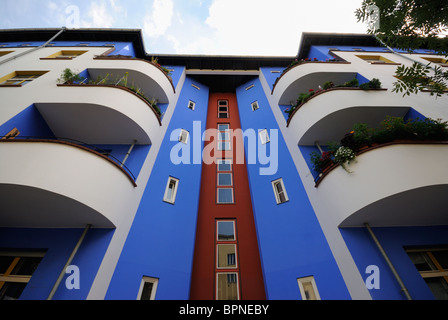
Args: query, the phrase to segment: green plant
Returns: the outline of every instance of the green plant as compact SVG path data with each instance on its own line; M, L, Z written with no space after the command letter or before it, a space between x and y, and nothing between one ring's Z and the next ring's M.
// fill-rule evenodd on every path
M323 84L323 89L326 90L327 90L334 87L334 83L332 81L328 81Z
M372 89L380 89L382 85L380 80L376 78L373 78L371 81L364 83L358 86L360 87L360 88L365 90Z
M317 152L312 152L310 156L311 163L313 164L313 168L316 172L321 173L324 169L332 164L333 164L332 155L334 154L330 151L326 151L328 152L323 152L322 154Z
M61 84L69 84L81 81L83 79L78 73L74 72L69 68L67 68L63 70L60 77L57 81Z
M354 78L351 80L346 82L342 85L338 86L341 87L357 87L359 86L359 82L358 79Z

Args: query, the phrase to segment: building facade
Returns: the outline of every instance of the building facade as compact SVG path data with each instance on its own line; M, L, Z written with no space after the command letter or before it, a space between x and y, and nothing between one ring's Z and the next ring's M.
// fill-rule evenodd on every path
M448 172L444 165L448 155L444 121L448 120L448 97L433 97L429 91L406 97L392 91L396 66L419 62L447 69L447 59L423 48L411 54L385 48L369 35L304 33L296 57L265 57L157 55L147 54L139 30L62 29L0 30L0 299L55 300L305 300L448 299L448 222L444 197L448 188ZM350 161L339 161L343 150L356 157Z

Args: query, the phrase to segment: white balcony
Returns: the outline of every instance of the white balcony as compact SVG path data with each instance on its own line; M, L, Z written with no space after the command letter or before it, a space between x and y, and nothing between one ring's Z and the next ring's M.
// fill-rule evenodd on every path
M364 90L356 88L337 88L314 96L305 103L292 114L288 122L288 130L295 140L300 145L314 145L317 140L322 146L330 142L338 142L346 133L350 132L355 123L366 123L371 126L375 127L387 116L398 116L402 117L409 111L409 106L402 104L402 101L388 95L385 90Z
M127 214L126 207L127 200L135 190L135 184L129 175L116 164L104 157L90 150L65 143L52 141L2 140L0 144L0 189L0 201L2 205L0 216L0 227L26 227L49 228L58 227L62 228L83 227L89 223L96 227L112 228L118 225L123 216Z
M356 162L348 166L349 170L353 173L348 173L341 167L337 167L326 174L314 191L319 199L323 209L334 223L341 227L358 227L367 222L372 226L409 226L432 225L448 225L448 210L446 206L446 195L448 191L448 170L446 170L446 162L448 158L448 145L444 143L435 143L413 142L408 144L392 144L374 149L361 154L356 158Z
M160 118L146 101L135 94L119 87L74 85L70 86L60 86L50 94L35 102L35 105L53 132L55 136L74 139L91 144L132 144L135 139L139 144L151 144L151 138L158 134L161 125Z

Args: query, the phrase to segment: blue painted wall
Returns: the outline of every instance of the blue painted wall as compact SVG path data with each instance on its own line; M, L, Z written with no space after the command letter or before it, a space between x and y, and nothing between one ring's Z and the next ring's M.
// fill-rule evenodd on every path
M80 237L84 229L46 229L6 228L0 228L0 250L24 250L24 251L36 249L46 251L45 255L22 294L19 300L45 300L50 293L58 277ZM78 266L80 273L80 289L74 289L70 290L66 288L65 284L68 274L66 274L60 284L59 289L55 292L54 300L85 300L95 277L114 231L111 229L91 229L88 232L77 254L71 264Z
M260 81L257 79L252 82L256 87L246 91L247 84L237 88L237 96L241 123L243 131L251 128L257 131L264 128L278 130L278 169L273 175L260 175L259 168L267 166L259 163L247 165L253 208L266 291L268 299L301 299L297 279L308 276L314 276L322 299L350 299L349 294L318 222L279 128L262 88ZM287 202L277 206L271 182L282 177L289 198ZM274 155L273 142L274 137L271 133L271 141L267 147L271 155ZM252 112L251 103L257 99L261 108ZM246 142L245 146L246 162L249 156L249 149Z
M136 299L143 276L160 278L156 296L157 300L181 300L189 298L190 285L199 197L202 163L193 164L192 144L194 139L200 139L199 144L202 151L203 145L200 134L205 130L208 101L208 88L200 84L201 90L191 87L192 81L187 77L179 97L177 105L168 128L134 221L107 293L106 299ZM190 132L189 141L184 150L190 150L190 155L185 154L187 163L174 165L170 157L171 149L178 144L176 130L181 128ZM179 179L179 183L175 205L163 202L164 193L169 176ZM199 136L193 136L193 121L200 121ZM187 108L190 99L197 103L194 111ZM170 137L172 132L176 132L173 136L176 141L171 141Z
M448 241L448 226L423 226L421 227L394 227L372 228L372 229L404 283L413 299L418 300L434 299L433 295L407 254L403 247L412 246L423 246L427 247L441 245L447 245ZM369 234L365 228L342 228L340 231L345 241L364 280L370 275L365 272L367 266L372 265L378 265L380 272L380 289L369 289L373 299L382 300L395 299L402 300L406 299L401 290L396 280L378 249Z

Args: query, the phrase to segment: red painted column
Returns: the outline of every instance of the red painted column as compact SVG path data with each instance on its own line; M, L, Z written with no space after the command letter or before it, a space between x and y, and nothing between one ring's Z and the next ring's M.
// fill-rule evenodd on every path
M234 285L237 280L238 296L239 300L262 300L266 299L253 214L246 164L237 162L237 153L241 152L244 157L242 146L237 146L235 142L241 139L234 139L231 151L224 152L222 157L220 152L212 154L214 159L221 158L233 159L232 164L232 185L227 188L233 188L233 203L218 204L218 167L215 160L212 164L203 163L197 227L190 296L190 300L213 300L217 298L217 273L220 273L220 281L228 281ZM219 124L229 124L230 131L241 128L240 123L236 95L232 93L211 93L209 101L206 129L217 129ZM218 268L217 261L217 244L236 244L236 258L235 267L229 268ZM217 240L217 220L222 221L235 221L235 240L222 242ZM205 154L213 145L216 151L217 141L213 138L210 142L206 141L204 146ZM228 118L223 118L225 107L219 109L218 101L227 101L228 107L227 112ZM221 282L220 288L224 287Z

